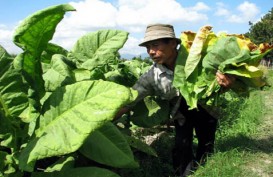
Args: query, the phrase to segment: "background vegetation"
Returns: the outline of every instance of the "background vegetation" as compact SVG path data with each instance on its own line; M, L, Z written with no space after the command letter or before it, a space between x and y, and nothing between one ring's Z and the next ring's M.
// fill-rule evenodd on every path
M270 43L268 44L273 44L273 7L269 12L262 17L257 23L249 22L250 27L249 32L246 33L245 36L249 37L254 43L259 44L265 42ZM268 60L272 59L273 55L273 51L270 51L272 52L265 57Z

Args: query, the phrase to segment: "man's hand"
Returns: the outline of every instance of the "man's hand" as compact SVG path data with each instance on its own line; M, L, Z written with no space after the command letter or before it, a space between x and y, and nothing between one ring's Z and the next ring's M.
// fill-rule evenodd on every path
M220 73L222 72L217 71L216 75L216 79L219 85L225 88L230 88L234 82L235 81L235 77L231 75Z

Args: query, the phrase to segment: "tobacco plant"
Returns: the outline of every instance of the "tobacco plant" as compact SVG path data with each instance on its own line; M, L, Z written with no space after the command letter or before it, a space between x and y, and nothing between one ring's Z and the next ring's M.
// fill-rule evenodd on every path
M130 88L142 73L150 66L139 61L121 61L118 57L118 50L122 48L128 37L128 32L117 30L102 30L88 33L80 38L78 40L70 51L50 42L53 37L56 27L63 18L66 12L76 11L70 4L62 4L41 10L29 16L20 24L15 32L13 41L23 51L14 58L2 47L0 47L0 105L1 109L0 116L0 176L32 176L36 177L45 176L79 176L102 177L100 176L118 177L117 168L137 168L139 164L134 157L134 150L139 150L155 156L154 150L144 143L130 135L130 121L129 126L118 126L119 121L113 121L114 116L120 108L132 102L138 93ZM139 117L137 125L148 127L157 125L166 120L168 110L167 105L155 98L149 97L143 102L136 105L135 110L139 107L147 108L141 113L135 114ZM159 114L157 113L160 106L167 108ZM145 119L149 117L148 121L140 122ZM160 121L153 121L160 117Z

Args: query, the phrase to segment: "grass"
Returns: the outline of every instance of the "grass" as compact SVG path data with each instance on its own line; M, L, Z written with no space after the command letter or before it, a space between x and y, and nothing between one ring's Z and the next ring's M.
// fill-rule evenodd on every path
M239 96L232 92L225 93L220 100L221 105L218 108L219 125L216 137L215 153L209 158L204 166L200 166L195 173L190 176L195 177L260 177L273 176L273 121L272 117L273 109L273 93L272 95L273 87L266 87L262 90L258 90L252 89L248 97ZM140 177L172 177L171 150L173 145L173 138L174 132L171 130L159 135L151 145L156 151L159 157L152 157L142 153L136 152L136 157L140 164L140 168L136 169L131 169L121 170L120 174L121 176ZM273 85L273 71L267 71L268 84L269 83ZM154 129L152 133L156 132Z
M215 154L209 158L205 166L199 168L192 176L195 177L230 177L239 176L244 177L273 176L273 136L268 133L265 128L260 128L266 123L265 120L271 121L271 126L273 121L270 117L266 118L266 115L272 115L273 110L266 108L266 103L268 103L265 99L266 96L270 96L273 90L273 87L267 87L262 90L252 90L248 98L242 98L236 99L239 97L228 95L234 100L230 102L226 106L221 112L220 125L218 130L215 150L216 150ZM273 84L273 71L268 71L268 82ZM273 94L269 100L273 101ZM273 127L266 127L271 130Z
M219 176L228 177L235 177L239 176L243 173L243 169L238 168L239 165L242 164L241 158L241 153L239 153L237 149L230 149L232 150L222 152L218 152L213 155L213 156L207 163L204 167L201 166L195 173L195 174L191 176L213 177L221 177Z
M237 101L233 101L228 104L230 104L222 113L220 117L220 123L219 128L217 134L217 142L218 148L220 148L227 145L228 140L232 139L232 146L236 145L235 143L237 139L240 144L244 142L242 138L250 135L256 132L257 125L261 122L261 118L263 115L264 101L259 90L253 90L248 98L241 98Z

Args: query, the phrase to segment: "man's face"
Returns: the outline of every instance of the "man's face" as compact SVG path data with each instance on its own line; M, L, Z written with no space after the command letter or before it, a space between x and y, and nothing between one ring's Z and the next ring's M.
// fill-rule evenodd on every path
M149 42L145 45L147 50L147 52L153 61L159 64L166 64L170 62L170 60L174 60L173 55L175 50L173 49L176 47L176 43L172 40L171 40L167 43L166 43L160 39L158 40L156 40Z

